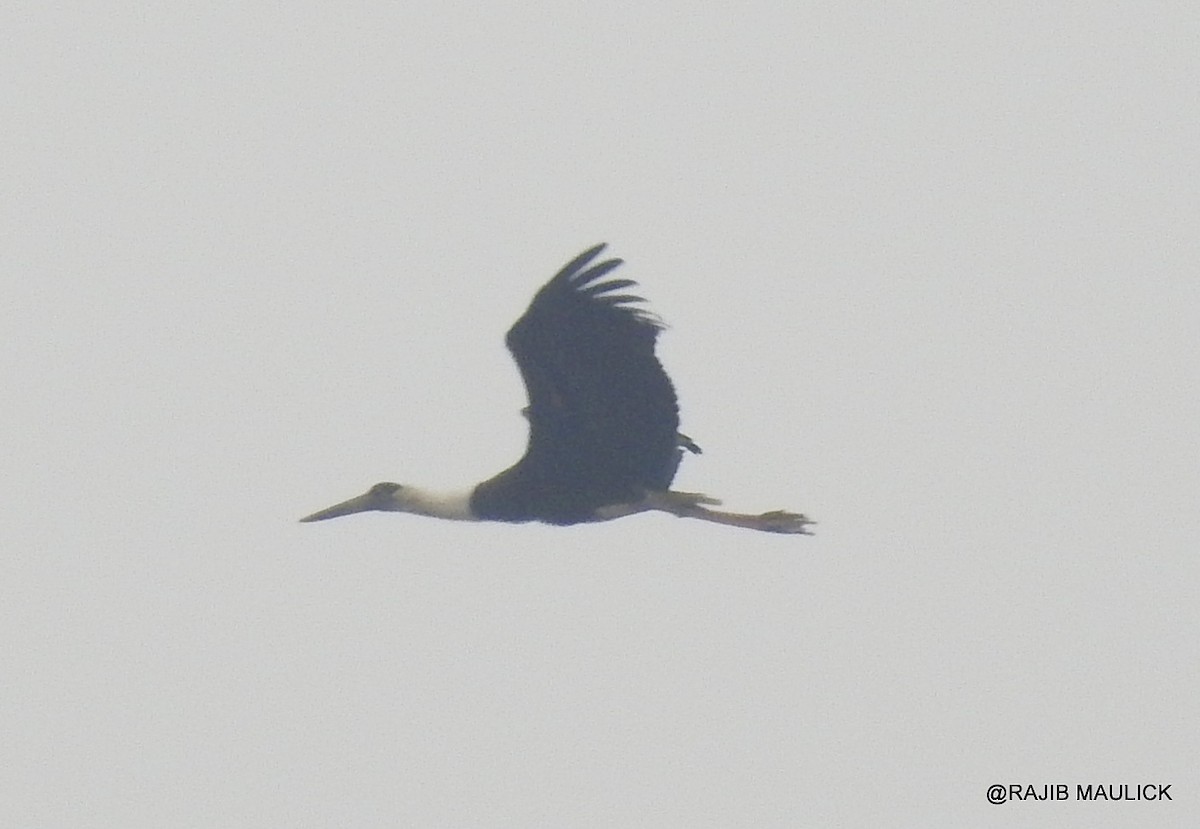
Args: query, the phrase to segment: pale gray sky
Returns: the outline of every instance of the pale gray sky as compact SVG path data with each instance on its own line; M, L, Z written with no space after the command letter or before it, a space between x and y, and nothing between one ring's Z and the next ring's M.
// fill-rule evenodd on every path
M1194 826L1200 815L1200 599L1196 522L1200 494L1198 17L1182 4L619 4L215 4L32 6L3 12L2 436L0 825L18 827L263 827ZM705 447L676 481L745 509L797 508L820 521L816 538L776 537L650 514L592 527L465 525L380 513L303 526L296 519L383 480L446 486L477 482L512 462L524 448L523 389L501 339L541 283L582 248L605 240L668 324L659 352L681 393L684 429ZM989 784L1172 783L1172 803L986 803Z

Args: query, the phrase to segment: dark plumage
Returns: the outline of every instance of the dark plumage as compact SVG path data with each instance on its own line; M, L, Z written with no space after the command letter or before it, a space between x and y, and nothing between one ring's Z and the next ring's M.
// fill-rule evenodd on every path
M597 506L637 502L645 490L667 490L680 461L678 404L672 384L653 352L661 322L631 304L644 301L640 297L618 292L637 284L627 279L603 279L623 262L613 258L590 265L605 247L601 243L571 261L537 293L527 311L510 329L505 340L517 363L528 392L530 433L526 453L515 465L476 487L471 498L471 510L484 519L569 524L592 520Z

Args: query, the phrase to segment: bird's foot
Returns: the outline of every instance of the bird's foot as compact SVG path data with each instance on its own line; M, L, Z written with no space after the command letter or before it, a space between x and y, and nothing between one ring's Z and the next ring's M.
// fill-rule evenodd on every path
M809 527L817 523L803 515L781 510L776 510L763 513L756 517L756 528L768 532L813 535Z

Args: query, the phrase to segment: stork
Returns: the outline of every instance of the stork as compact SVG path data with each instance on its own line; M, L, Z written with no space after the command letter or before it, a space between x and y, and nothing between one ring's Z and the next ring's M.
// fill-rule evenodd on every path
M604 278L623 262L616 258L592 263L606 246L600 243L570 261L538 291L528 309L507 333L506 343L517 364L527 391L529 435L525 454L510 468L466 491L441 494L411 486L388 482L376 484L363 494L300 519L309 523L369 510L403 512L464 521L542 522L558 526L603 521L652 510L738 527L776 533L809 534L813 522L801 514L778 510L755 515L713 510L720 501L701 494L669 489L685 450L697 454L702 450L679 430L678 398L654 351L658 333L664 326L656 317L636 306L643 298L620 292L637 284L633 280Z

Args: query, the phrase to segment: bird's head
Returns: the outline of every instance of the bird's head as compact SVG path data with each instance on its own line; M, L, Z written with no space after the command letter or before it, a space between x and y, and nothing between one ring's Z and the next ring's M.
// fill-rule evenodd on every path
M313 522L366 511L396 511L403 512L412 511L406 488L397 483L383 482L373 486L365 493L314 513L301 519L301 522Z

